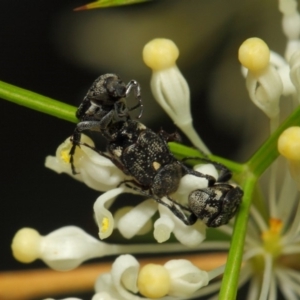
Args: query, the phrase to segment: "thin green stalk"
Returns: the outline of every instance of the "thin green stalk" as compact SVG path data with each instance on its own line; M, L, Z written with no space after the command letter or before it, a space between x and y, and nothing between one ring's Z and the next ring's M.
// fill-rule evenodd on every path
M244 243L246 235L248 218L251 204L252 196L256 183L257 179L253 176L248 176L243 186L244 192L243 202L240 208L235 221L231 244L228 257L224 274L222 281L222 284L219 296L219 300L232 300L236 299L240 269L241 264L244 250Z
M4 82L0 81L0 97L4 99L26 107L63 119L70 122L77 123L78 121L75 116L76 108L70 105L64 103L41 95L18 87L9 84Z
M170 148L172 152L177 158L178 159L182 159L188 157L194 157L207 158L220 163L224 165L228 168L235 173L242 173L244 170L244 165L218 156L212 155L210 155L206 156L199 151L199 150L186 146L182 144L175 143L171 142L173 143L169 143ZM198 160L191 160L191 163L200 163L196 161Z

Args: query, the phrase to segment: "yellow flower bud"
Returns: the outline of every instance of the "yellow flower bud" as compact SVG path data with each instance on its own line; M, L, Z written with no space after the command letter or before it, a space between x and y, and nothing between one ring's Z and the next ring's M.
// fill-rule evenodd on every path
M30 228L22 228L15 234L11 247L12 247L13 255L18 261L25 263L30 263L39 258L39 248L41 237L39 233L34 229Z
M144 46L143 53L143 59L146 65L154 71L168 68L174 66L177 59L179 55L179 51L177 47L174 42L168 39L160 38L156 38L149 42Z
M268 66L270 58L270 51L268 45L262 40L258 38L248 38L240 47L238 53L238 57L241 64L246 68L253 72L259 72L266 68Z
M140 271L138 278L138 284L139 292L144 296L150 298L160 298L166 296L170 288L170 277L168 272L163 266L155 264L146 264Z
M278 140L278 150L282 156L283 156L289 160L297 161L298 159L300 162L300 127L296 126L287 129L281 134Z
M300 127L298 126L292 126L294 127L290 127L283 132L280 136L278 140L278 149L279 153L287 159L290 172L291 175L295 182L296 182L298 190L300 191Z

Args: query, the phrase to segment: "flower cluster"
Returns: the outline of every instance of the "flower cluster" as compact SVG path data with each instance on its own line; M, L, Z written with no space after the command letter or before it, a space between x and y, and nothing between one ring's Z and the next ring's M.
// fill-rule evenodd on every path
M72 226L64 227L44 236L40 236L36 230L29 228L23 228L15 236L12 247L15 258L26 263L41 259L51 268L62 271L73 269L88 259L109 255L126 253L155 252L173 252L194 250L200 247L206 236L206 226L200 219L192 226L186 225L165 206L156 202L152 199L144 200L134 207L124 207L113 214L109 209L117 196L123 193L137 193L122 183L129 178L108 159L92 149L94 144L87 136L82 135L82 145L78 147L73 158L78 174L74 175L71 170L69 154L72 144L68 137L58 148L55 156L47 156L45 166L59 173L65 173L93 188L104 193L98 197L94 205L95 219L99 228L99 236L101 240L109 237L116 228L124 238L129 239L140 234L145 234L153 229L153 235L159 244L146 246L147 245L125 245L107 244L92 237L79 228ZM222 272L224 267L215 270L210 273L200 270L187 261L179 260L173 260L160 267L146 266L140 271L136 259L129 255L117 257L112 269L112 273L101 276L96 284L96 291L101 291L101 296L98 292L93 299L134 299L141 297L132 295L138 292L143 295L150 298L173 297L188 297ZM163 91L156 90L157 95L163 95L164 99L158 98L169 103L172 108L172 116L177 125L191 133L192 120L189 109L189 93L188 86L172 58L169 66L170 72L166 72L165 68L156 71L157 77L163 81L156 84ZM178 188L171 196L180 205L186 205L188 195L194 190L208 187L208 179L187 174L181 178ZM218 172L213 164L194 165L194 170L218 179ZM157 267L162 275L155 285L151 288L152 281L150 273L158 274ZM161 244L169 240L172 233L181 244ZM169 57L168 40L159 40L166 49L166 55ZM154 61L160 54L154 53L146 55L149 63L151 54ZM171 92L179 85L185 88L178 90L177 97ZM153 224L153 217L158 212L159 216ZM219 249L228 248L228 244L224 243ZM153 44L156 40L146 45L145 49ZM164 196L163 201L168 202L168 198ZM186 114L182 119L183 108ZM152 86L156 85L153 78ZM202 149L208 152L202 145ZM179 81L184 83L178 85Z
M300 134L299 136L300 127L290 127L281 134L278 140L278 151L287 160L278 159L271 165L267 202L259 198L252 207L245 244L244 263L242 274L246 272L250 281L248 299L277 299L278 287L286 299L298 299L300 295L298 286L300 282L300 275L296 270L297 266L290 264L290 260L298 256L300 252L299 244L300 238L299 223L300 215L299 188ZM297 2L292 0L279 0L279 8L283 15L283 30L288 39L285 58L270 50L263 40L256 38L250 38L243 43L239 50L239 59L244 68L243 72L246 77L246 84L251 100L270 118L270 132L272 133L278 128L282 115L280 107L280 102L285 96L284 105L286 109L290 107L290 115L299 104L299 89L300 79L299 75L300 51L300 16L297 10ZM263 214L260 210L266 211L267 215Z
M55 157L47 157L45 166L59 173L64 172L83 182L90 187L104 193L98 197L94 205L95 218L99 229L99 236L101 240L109 237L116 228L126 240L153 230L153 236L159 244L129 245L108 244L92 237L79 228L70 226L59 229L46 236L40 236L36 230L28 228L20 230L16 235L12 245L14 256L22 262L30 262L36 259L41 259L51 268L62 271L73 269L88 259L109 255L118 255L109 273L101 274L95 285L95 294L92 300L137 299L159 298L165 300L194 298L219 292L221 284L221 280L212 280L224 273L224 265L209 271L203 271L186 260L171 260L163 265L150 264L140 267L139 262L130 254L148 252L173 252L192 249L219 250L229 250L228 242L219 242L204 241L206 236L206 225L199 220L192 226L187 226L166 207L150 199L144 200L134 207L124 207L114 213L109 209L117 196L123 193L136 193L121 182L130 179L109 160L93 150L83 145L77 149L74 159L79 174L73 175L70 168L69 155L71 143L68 138L58 149ZM270 169L269 187L266 199L257 191L250 214L244 247L243 264L241 268L238 284L239 287L249 280L250 286L247 299L277 299L278 287L286 299L298 299L300 295L300 274L291 262L291 258L298 260L300 252L300 205L299 200L300 178L300 127L294 126L287 129L279 136L275 135L281 157L273 163ZM270 120L270 133L274 133L279 126L282 115L280 101L286 96L284 105L290 102L290 115L299 106L300 92L300 16L297 10L297 3L293 0L279 0L279 8L283 15L283 30L288 39L285 58L270 50L265 42L257 38L250 38L243 43L239 50L239 57L250 98L258 108L262 110ZM193 128L189 104L189 90L186 82L175 63L180 52L171 40L155 39L147 44L143 51L144 62L153 70L151 85L154 96L176 124L199 149L208 154L208 150ZM208 183L206 179L186 174L181 180L178 189L171 197L179 204L185 205L187 195L193 190L207 187ZM195 165L194 170L218 178L218 172L212 164ZM218 229L230 237L233 232L233 227L231 223ZM180 243L166 244L172 233ZM92 146L92 141L82 135L83 142ZM245 164L245 176L254 176Z
M124 180L128 179L111 161L88 147L82 146L76 152L75 161L79 174L73 175L70 168L69 158L68 154L72 144L68 138L65 142L58 147L55 157L49 156L46 159L46 166L51 169L59 173L64 172L85 183L90 187L100 191L107 191L98 197L94 205L95 218L99 228L99 238L104 239L110 236L115 228L126 238L129 239L138 234L144 234L152 229L152 217L158 211L160 216L153 225L154 229L153 233L156 240L160 243L167 241L173 232L178 241L187 246L192 247L198 246L204 239L206 226L199 220L192 226L187 226L181 221L168 209L162 205L157 203L151 199L145 200L135 207L127 208L123 208L113 216L109 209L117 196L123 193L135 193L135 191L123 185L119 186ZM206 179L190 175L185 175L181 180L176 193L172 195L177 202L184 204L186 201L186 196L192 191L198 188L206 188L208 183ZM216 178L217 172L214 166L210 164L197 165L193 168L199 172L210 175ZM90 139L83 134L83 141L91 143Z

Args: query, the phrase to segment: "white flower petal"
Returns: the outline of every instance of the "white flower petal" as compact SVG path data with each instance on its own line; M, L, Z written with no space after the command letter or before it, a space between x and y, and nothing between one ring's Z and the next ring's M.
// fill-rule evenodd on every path
M139 204L133 208L126 214L122 217L120 219L117 226L120 232L125 238L130 239L140 231L156 212L158 204L153 200L152 199L148 199Z
M298 103L300 103L300 52L299 50L293 54L291 58L289 63L290 65L290 76L291 80L297 91L296 96L298 99Z
M283 84L283 89L282 94L283 96L287 96L295 93L296 90L290 78L290 69L288 65L286 63L286 65L278 69L277 70Z
M91 300L120 300L120 298L116 298L111 296L109 293L105 292L101 292L97 293L93 296Z
M166 218L160 217L154 224L154 230L153 234L158 243L162 243L168 240L169 239L174 227L174 223L170 218Z
M168 240L169 239L171 234L174 229L175 225L173 220L170 215L170 212L172 215L172 212L167 208L162 205L158 205L158 208L160 216L155 222L154 225L154 233L153 231L154 237L158 243L162 243Z
M269 66L262 72L258 76L250 71L248 72L246 80L246 84L250 97L254 104L262 110L269 118L273 118L279 115L279 101L280 97L283 92L283 86L281 78L273 66Z
M159 39L155 39L147 43L144 48L143 53L144 62L152 69L151 86L152 92L156 100L179 128L183 131L194 145L206 153L210 152L209 151L197 134L192 125L192 117L190 111L190 93L188 85L185 79L176 65L176 61L178 57L179 53L177 46L170 40L161 38Z
M97 199L95 203L94 204L94 209L95 217L97 224L99 228L99 235L100 239L104 239L110 236L113 230L114 226L114 221L113 217L111 213L108 209L118 195L124 192L127 189L124 187L120 187L111 190L103 194L99 197Z
M188 247L192 247L192 248L197 246L205 240L206 236L206 226L202 221L198 220L195 224L191 226L185 225L180 219L174 221L176 225L173 232L177 240L182 244Z
M190 96L188 84L176 65L167 69L162 70L153 72L151 80L151 84L152 92L156 100L160 104L173 120L175 124L179 124L183 122L189 122L192 120L190 112Z
M182 244L188 247L196 247L205 239L206 235L206 225L199 220L192 226L187 226L176 216L166 207L162 205L159 205L158 208L160 214L160 218L157 219L154 225L155 230L154 231L154 236L157 241L161 243L169 239L171 233L173 233L178 241Z
M171 280L171 285L169 295L178 297L182 298L186 298L191 295L197 290L208 284L209 280L207 272L201 270L192 264L189 260L180 259L178 260L171 260L167 262L164 266L169 272Z
M74 226L66 226L54 231L46 236L42 237L40 248L41 256L40 258L53 269L63 271L74 269L84 261L94 257L99 257L101 252L105 255L106 251L105 245L96 239L89 235L84 231L78 227Z
M75 179L83 182L90 187L99 191L107 191L117 186L127 178L119 168L115 166L111 160L99 154L99 153L88 147L83 145L76 148L74 159L74 163L77 174L73 175L72 173L71 166L69 161L70 157L69 153L72 146L72 144L69 137L57 148L56 157L47 156L45 166L53 170L58 173L66 173ZM81 141L91 146L94 145L91 139L82 134Z
M216 168L213 164L207 163L209 164L198 164L193 167L194 170L199 172L205 174L209 175L215 178L218 178L218 172ZM207 186L206 184L205 188Z
M153 70L151 81L151 88L153 95L156 100L171 118L176 125L181 129L194 145L205 153L209 153L208 149L196 132L192 124L192 118L190 110L190 91L187 83L174 61L174 65L167 68L157 70Z
M92 163L100 166L115 167L114 163L109 159L101 155L94 150L90 148L83 145L80 148L85 155L90 159ZM83 133L82 136L84 136Z
M129 255L120 255L115 261L112 266L111 275L114 286L120 295L126 299L133 300L140 299L140 297L136 296L126 290L129 290L135 293L138 291L137 284L137 280L139 268L139 264L137 260L133 256ZM126 288L125 290L124 285Z
M173 198L178 202L184 205L188 202L188 195L193 191L198 189L205 188L208 186L208 181L206 178L200 177L194 176L196 175L187 174L181 178L177 191L173 194ZM211 164L207 164L201 165L200 164L194 166L194 170L198 171L198 172L203 174L210 175L217 179L218 177L218 173L215 167Z
M111 273L104 273L106 274L101 274L97 279L95 285L95 289L96 293L94 296L99 295L101 300L103 299L100 297L107 297L108 294L108 298L102 298L105 300L127 300L123 297L122 297L116 289L112 281L112 278Z

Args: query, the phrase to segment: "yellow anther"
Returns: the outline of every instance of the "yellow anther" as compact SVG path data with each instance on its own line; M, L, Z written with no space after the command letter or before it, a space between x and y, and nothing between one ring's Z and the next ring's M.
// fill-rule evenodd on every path
M280 136L278 140L278 150L282 156L283 156L289 160L296 161L300 161L300 127L296 126L292 127L290 127L283 132Z
M105 233L109 228L109 219L106 217L105 216L102 220L101 229L100 228L101 233Z
M246 68L253 72L259 72L266 68L268 66L270 58L270 51L268 45L262 40L258 38L248 38L240 47L238 53L238 57L241 64Z
M137 284L138 284L139 291L143 296L154 299L164 297L168 292L170 288L170 277L168 272L163 266L155 264L146 264L140 271Z
M61 159L66 163L70 163L70 159L69 150L62 150L60 153Z
M273 255L274 259L280 255L282 247L280 242L282 229L283 225L281 220L272 218L269 221L269 230L263 231L261 237L263 241L265 250Z
M145 44L143 51L143 59L145 64L154 71L168 68L174 66L177 59L179 55L179 51L177 47L174 42L168 39L161 38L157 38Z

